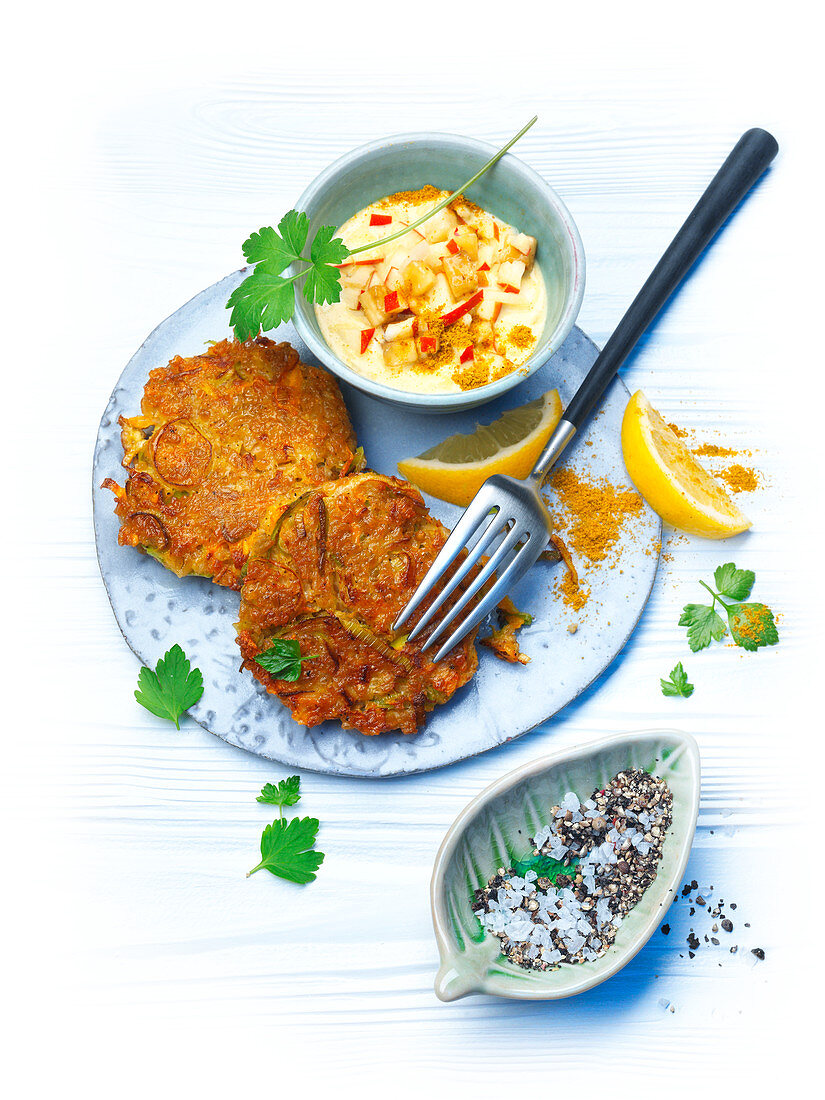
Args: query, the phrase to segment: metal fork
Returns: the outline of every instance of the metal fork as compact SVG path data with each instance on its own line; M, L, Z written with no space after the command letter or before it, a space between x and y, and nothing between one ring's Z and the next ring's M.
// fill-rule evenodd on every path
M472 571L478 569L465 589L431 630L423 649L429 649L459 620L434 657L436 663L484 619L536 561L548 545L554 524L539 491L548 473L585 420L633 348L722 225L775 157L779 145L765 129L747 130L730 153L632 303L575 394L532 471L525 481L498 474L484 482L392 628L397 631L427 599L460 555L467 553L409 634L412 641L426 629ZM483 591L495 575L495 583Z

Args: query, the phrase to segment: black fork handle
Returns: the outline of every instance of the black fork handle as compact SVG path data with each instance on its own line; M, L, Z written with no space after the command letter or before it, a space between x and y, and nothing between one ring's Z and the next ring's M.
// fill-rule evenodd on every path
M565 421L579 428L641 337L725 221L770 164L779 149L774 137L764 129L755 128L743 134L703 194L630 306L594 363L563 415Z

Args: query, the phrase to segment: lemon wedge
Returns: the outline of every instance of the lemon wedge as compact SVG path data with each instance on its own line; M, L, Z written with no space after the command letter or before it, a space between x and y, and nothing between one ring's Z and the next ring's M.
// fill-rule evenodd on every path
M624 461L631 480L646 501L661 518L681 531L713 539L721 539L743 532L751 526L751 521L743 514L723 488L697 460L683 442L670 428L640 390L630 399L624 414L621 437Z
M397 463L400 474L424 491L439 499L466 507L487 478L496 473L522 478L529 474L562 414L561 401L557 390L551 390L533 401L504 413L499 419L488 425L478 424L474 433L452 435L419 456L405 459Z

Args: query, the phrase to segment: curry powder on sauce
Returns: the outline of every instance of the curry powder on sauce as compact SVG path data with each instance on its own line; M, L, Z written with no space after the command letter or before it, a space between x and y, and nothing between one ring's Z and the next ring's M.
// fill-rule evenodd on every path
M523 350L531 346L535 343L535 337L531 329L525 325L517 325L510 329L506 339L515 347Z
M463 219L463 214L468 212L477 215L483 215L486 213L484 209L462 194L459 194L454 201L450 203L448 208L459 217Z
M435 202L442 198L445 193L434 186L428 184L418 189L397 192L386 197L373 204L379 208L384 209L398 203L406 203L412 205L418 205L427 202Z

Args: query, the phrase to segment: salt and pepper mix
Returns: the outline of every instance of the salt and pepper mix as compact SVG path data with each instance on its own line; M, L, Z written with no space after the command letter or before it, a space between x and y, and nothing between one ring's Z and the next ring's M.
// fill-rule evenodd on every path
M673 796L664 780L641 770L627 770L616 775L604 789L596 790L584 803L571 791L552 811L552 821L532 838L533 855L510 869L500 868L483 889L476 891L473 908L483 927L500 939L502 952L510 961L529 969L547 970L566 963L592 962L606 952L614 940L623 918L639 901L656 876L667 829L671 823Z

